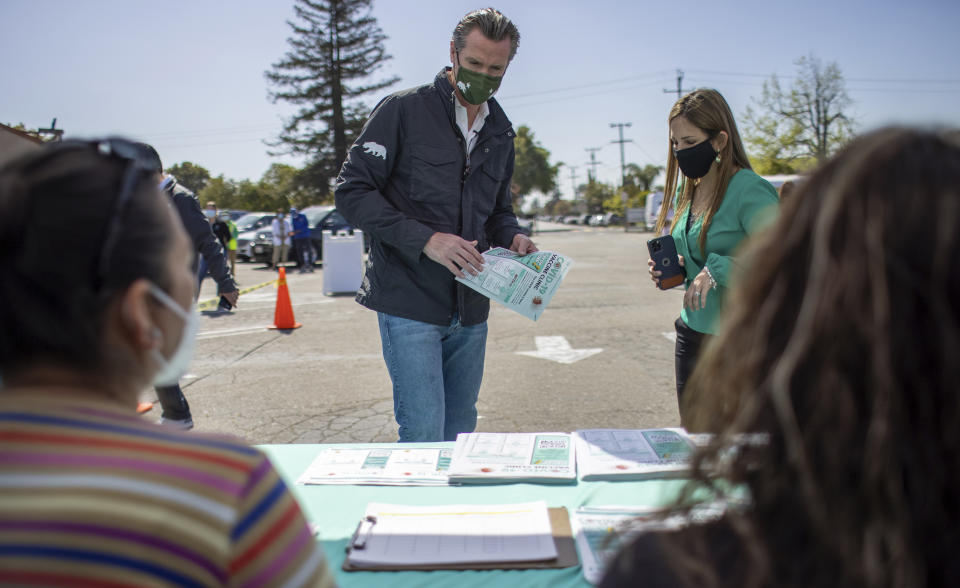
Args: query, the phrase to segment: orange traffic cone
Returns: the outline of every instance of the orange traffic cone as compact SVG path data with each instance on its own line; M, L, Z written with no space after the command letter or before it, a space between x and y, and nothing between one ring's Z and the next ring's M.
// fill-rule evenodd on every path
M269 329L275 329L286 330L298 328L303 325L295 321L294 315L286 279L285 267L281 266L279 268L278 288L275 311L274 324Z

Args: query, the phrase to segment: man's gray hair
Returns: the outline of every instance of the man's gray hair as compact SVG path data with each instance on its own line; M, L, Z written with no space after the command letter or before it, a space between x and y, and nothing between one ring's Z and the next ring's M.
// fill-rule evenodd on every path
M459 53L465 46L465 39L474 28L478 28L485 37L493 41L501 41L509 36L510 40L510 53L509 58L510 62L515 55L519 44L520 35L516 27L511 20L494 8L485 8L473 11L464 16L453 31L454 48Z

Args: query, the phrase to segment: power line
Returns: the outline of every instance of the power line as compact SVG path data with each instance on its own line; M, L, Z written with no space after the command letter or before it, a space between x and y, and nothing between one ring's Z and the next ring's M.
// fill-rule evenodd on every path
M498 96L498 100L508 100L542 95L546 93L551 93L588 88L593 88L598 86L628 82L633 82L646 79L663 76L668 70L655 71L626 77L571 86L559 88L546 89L528 93L502 96Z
M960 79L926 78L899 78L891 77L887 78L877 77L843 77L849 82L885 83L889 82L896 83L926 83L949 84L960 84ZM776 74L778 78L787 79L794 79L798 77L794 75L782 75L774 73L769 73L765 74L759 73L737 72L710 70L690 69L689 72L702 74L741 77L751 77L768 78Z

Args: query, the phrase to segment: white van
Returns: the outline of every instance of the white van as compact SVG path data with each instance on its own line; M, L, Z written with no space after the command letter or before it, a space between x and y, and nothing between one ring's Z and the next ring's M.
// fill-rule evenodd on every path
M645 222L647 230L651 230L655 227L656 223L664 197L663 191L658 190L647 194L645 213ZM673 218L673 211L672 208L668 211L668 220Z

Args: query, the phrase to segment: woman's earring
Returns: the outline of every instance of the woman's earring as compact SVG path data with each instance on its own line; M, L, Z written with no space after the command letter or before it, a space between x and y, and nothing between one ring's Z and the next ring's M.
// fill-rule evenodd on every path
M719 152L717 152L717 155L715 160L717 164L721 163L721 156Z

